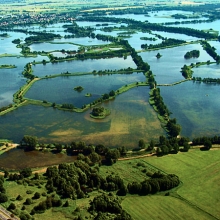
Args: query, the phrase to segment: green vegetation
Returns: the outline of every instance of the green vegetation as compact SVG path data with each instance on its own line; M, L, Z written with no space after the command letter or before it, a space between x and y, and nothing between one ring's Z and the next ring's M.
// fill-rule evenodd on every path
M14 65L0 65L0 69L9 69L16 68L16 66Z
M156 56L158 60L160 58L163 56L159 53L158 52Z
M186 43L186 41L174 39L165 39L161 42L163 43L152 45L151 43L150 45L144 44L141 45L141 48L150 50L155 49L153 50L158 49L169 48L174 46L178 46L182 45Z
M153 220L157 220L158 218L165 219L175 220L178 219L199 219L203 220L212 219L205 215L201 212L183 201L180 200L174 197L161 195L156 195L152 196L143 197L137 196L132 196L128 197L128 196L123 200L122 205L123 209L124 209L131 215L133 219L144 220L146 219L146 217ZM134 206L134 202L135 200L135 204ZM146 207L147 204L147 209Z
M215 50L217 49L213 47L211 47L211 45L206 41L202 41L201 44L204 50L206 50L207 53L215 60L216 60L216 61L219 65L220 61L220 55L217 54Z
M0 114L4 114L26 103L46 106L62 110L82 112L92 107L91 117L98 118L103 118L110 114L110 110L103 107L95 107L105 101L112 100L122 93L139 86L146 86L151 88L149 102L157 113L162 126L165 130L167 136L160 136L157 143L151 142L147 143L141 138L133 152L128 152L124 146L113 149L108 148L102 145L86 145L84 141L68 143L45 144L39 143L36 136L24 135L20 147L27 151L37 150L42 151L50 151L54 153L64 153L77 156L77 160L70 164L63 164L46 168L46 172L40 173L33 173L29 167L17 172L4 171L4 178L0 175L0 203L11 212L23 219L42 219L42 212L45 219L54 219L54 213L58 219L141 219L159 219L186 219L190 218L207 219L216 219L220 218L218 211L219 202L218 195L219 187L218 167L219 151L215 150L212 144L219 144L219 137L202 137L193 139L191 144L189 138L179 137L181 127L177 122L176 118L170 118L171 111L167 107L161 95L159 86L173 86L191 79L201 82L210 83L219 83L219 79L193 77L193 67L220 62L220 58L215 49L206 40L220 40L217 32L210 29L203 31L189 28L177 27L176 24L197 23L200 16L198 12L204 13L204 8L208 11L205 22L211 22L220 18L211 4L192 7L196 11L190 17L196 20L187 21L188 16L181 14L171 15L176 19L184 19L185 21L172 22L176 25L169 26L171 22L160 24L138 21L131 19L103 16L109 13L113 15L130 13L148 15L149 8L142 5L121 7L126 3L120 2L114 2L114 11L109 6L109 1L100 5L95 2L77 3L73 5L69 3L49 2L42 7L42 2L27 5L24 2L23 9L14 9L14 3L11 10L16 13L16 17L10 16L1 18L2 25L0 31L14 31L30 35L21 43L21 39L15 39L11 41L21 49L21 56L32 56L43 55L48 56L49 61L44 60L37 62L27 63L22 74L27 78L27 83L14 94L14 103L0 108ZM33 100L25 98L25 94L38 79L33 74L32 65L52 63L74 60L99 59L114 57L126 57L131 56L138 69L128 67L127 69L94 71L90 73L71 73L67 72L42 78L46 79L60 76L64 77L87 74L97 74L130 73L138 71L144 72L146 78L145 82L134 82L128 85L124 85L116 90L108 91L96 100L79 108L69 103L51 103L46 100ZM185 79L171 84L157 84L150 66L125 39L138 31L151 34L155 31L183 34L203 39L199 41L205 51L217 62L199 62L190 66L184 65L181 69L182 74ZM98 45L90 46L80 45L77 51L62 50L57 52L66 52L67 57L57 57L47 52L31 52L29 45L38 42L45 42L52 41L56 38L60 39L62 35L38 31L30 31L24 28L20 29L14 26L16 22L27 25L37 24L40 28L55 23L66 23L63 27L66 34L64 39L86 37L112 43L108 45ZM155 41L160 38L163 42L155 45L141 44L143 50L158 50L193 43L166 37L154 33L152 38L142 37L141 40ZM119 24L127 24L120 27L109 27L106 23L93 25L105 32L116 30L121 32L115 37L109 35L93 33L97 29L91 26L81 27L73 20L84 21L105 22ZM199 57L199 50L195 50L185 53L185 58ZM130 160L118 161L129 155L131 156L137 155L144 158ZM151 11L164 9L163 7L156 4L151 6ZM0 68L15 68L15 65L0 65ZM73 89L79 92L83 90L83 86L78 86ZM191 11L191 6L187 6L182 10ZM0 37L8 37L8 33L1 33ZM178 6L166 9L180 9L180 4ZM31 11L35 10L36 16L31 16ZM158 60L162 55L158 52L156 56ZM0 57L11 56L8 54L4 54ZM86 98L92 95L87 93ZM80 11L75 9L80 6ZM23 15L20 10L25 10ZM37 10L43 12L37 14Z
M188 52L184 55L185 60L186 59L193 58L198 58L200 55L200 51L198 50L193 50Z
M91 113L90 112L90 117L98 119L102 119L109 115L110 115L110 110L103 107L96 107L94 108L93 109Z
M8 37L10 36L6 33L2 33L1 35L0 33L0 37Z
M84 88L82 86L78 86L73 89L76 91L81 92Z
M191 79L192 77L193 71L191 67L191 66L184 65L181 69L182 74L185 79Z
M171 172L175 172L180 178L183 183L181 187L176 190L176 195L174 194L173 196L179 199L186 204L192 207L190 208L195 208L197 213L200 212L207 219L212 219L215 215L214 219L218 219L220 216L218 211L215 207L219 205L218 194L215 193L219 190L219 185L215 183L219 182L219 176L215 174L217 174L219 170L219 158L220 150L212 150L208 152L201 151L198 149L193 149L186 153L182 153L175 155L171 155L160 158L152 157L147 161L151 164L166 171ZM169 205L167 208L169 209ZM186 214L184 210L184 214Z
M91 97L93 95L91 93L87 93L86 92L85 97Z

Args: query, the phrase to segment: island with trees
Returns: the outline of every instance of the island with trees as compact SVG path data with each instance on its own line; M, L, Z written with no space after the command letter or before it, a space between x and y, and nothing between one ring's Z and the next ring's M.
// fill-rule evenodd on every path
M102 119L109 115L110 115L111 111L108 109L101 106L102 107L95 107L93 108L91 114L90 112L90 117L97 119Z

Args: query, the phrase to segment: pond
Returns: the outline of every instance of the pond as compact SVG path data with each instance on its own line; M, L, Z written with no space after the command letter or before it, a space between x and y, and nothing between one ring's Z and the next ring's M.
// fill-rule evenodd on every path
M128 19L132 19L144 22L145 21L147 21L151 23L162 23L167 22L184 21L188 20L186 21L194 20L193 18L183 19L176 19L170 16L176 14L192 15L194 13L192 12L177 10L171 10L167 11L163 10L161 11L156 11L150 12L147 14L146 15L142 14L133 14L115 15L108 15L108 17L124 18ZM200 19L196 19L199 20L204 20L206 19L201 17Z
M213 65L205 65L195 68L193 68L193 77L210 78L220 78L220 66L216 64L211 64Z
M101 45L110 44L111 42L104 41L87 37L82 37L78 38L66 38L68 39L63 38L59 39L56 39L52 42L57 43L61 43L59 42L65 43L63 42L68 43L73 43L79 45L89 46L96 45Z
M171 33L159 31L152 31L153 34L157 34L162 36L162 37L175 39L182 40L189 42L199 40L199 38L186 35L185 34Z
M145 52L140 53L140 55L145 62L148 62L155 76L156 81L160 84L173 83L184 79L181 72L180 72L182 67L186 64L186 65L190 65L192 63L201 62L205 62L209 60L214 62L213 58L208 55L203 49L201 45L199 44L191 44L187 45L178 47L165 49L161 50ZM193 50L199 50L201 55L197 58L185 59L184 56L188 51L192 51ZM157 59L156 56L158 52L163 56L159 59Z
M35 43L31 45L30 46L31 52L36 51L43 51L48 52L56 50L78 50L78 46L70 44L64 44L48 43Z
M11 42L15 39L19 39L18 38L23 41L25 38L29 36L30 35L23 34L25 33L11 32L7 32L9 36L9 37L6 38L0 37L0 43L1 47L0 54L6 54L4 53L16 55L20 54L21 50L21 48L17 48L16 46L17 45ZM0 33L5 33L4 31L2 32L0 30Z
M148 142L152 139L157 140L158 136L166 134L162 128L155 112L148 102L149 94L149 87L137 87L116 97L115 100L104 103L101 105L111 110L111 114L104 119L103 120L93 119L90 116L91 109L83 113L77 113L58 110L51 107L46 107L30 105L24 106L1 117L0 138L7 138L15 142L19 142L25 134L30 135L34 135L38 137L40 142L47 143L61 142L62 143L69 143L72 141L84 141L88 144L103 144L110 147L127 146L125 147L132 148L138 146L138 142L141 137Z
M220 85L216 84L209 84L199 83L190 81L174 86L160 87L161 93L165 103L172 113L171 117L176 118L178 123L180 124L182 128L181 135L191 138L205 136L210 136L219 135L220 131L220 125L218 120L219 116L220 102L219 96L220 92Z
M37 81L26 94L25 97L33 99L42 100L46 100L53 103L54 102L58 104L62 104L67 103L72 104L80 109L84 104L88 104L101 97L101 94L108 93L112 90L116 91L116 90L125 85L130 83L146 81L146 79L143 73L134 73L132 74L118 74L100 75L102 76L96 75L88 75L64 77L59 77ZM78 86L83 86L84 90L80 92L75 91L74 88ZM88 93L93 95L90 97L84 97Z
M217 21L209 22L205 22L193 24L179 24L176 26L180 27L184 27L191 28L195 29L196 26L196 29L201 30L207 30L211 28L212 29L216 31L219 31L220 33L220 20L215 20ZM173 25L171 26L175 26L177 25Z
M208 43L217 50L214 51L220 56L220 42L218 41L209 41Z
M23 77L22 72L26 63L31 62L33 62L33 60L39 61L45 58L41 56L37 56L39 57L31 57L27 58L21 57L23 58L11 57L4 57L0 58L0 64L3 65L16 65L17 67L18 68L8 69L0 69L0 107L6 106L13 103L13 94L18 91L18 89L26 83L26 78Z
M42 77L47 75L51 75L69 72L72 73L80 72L82 73L102 70L117 70L126 68L130 67L132 68L136 68L136 66L131 57L132 56L128 56L126 59L122 58L99 59L76 60L75 60L56 63L49 63L45 65L41 64L31 66L34 72L33 74L39 77Z

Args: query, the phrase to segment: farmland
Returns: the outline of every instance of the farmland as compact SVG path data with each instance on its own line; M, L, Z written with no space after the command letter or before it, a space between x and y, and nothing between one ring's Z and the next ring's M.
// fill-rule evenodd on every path
M182 185L170 192L170 196L164 196L164 194L159 194L151 196L142 197L138 196L128 196L122 201L123 208L131 214L134 219L146 219L146 215L151 219L219 219L220 217L218 207L220 204L218 193L220 189L219 183L220 179L219 172L220 164L219 160L220 152L218 149L214 149L207 152L201 151L197 148L191 150L187 153L180 153L173 155L173 154L161 157L154 156L138 159L123 161L119 161L111 167L106 167L104 166L99 169L102 175L116 174L121 176L126 181L142 181L147 176L142 172L144 168L149 172L156 171L156 167L162 172L173 173L177 174L180 178L182 182ZM141 164L143 166L138 166L137 164Z

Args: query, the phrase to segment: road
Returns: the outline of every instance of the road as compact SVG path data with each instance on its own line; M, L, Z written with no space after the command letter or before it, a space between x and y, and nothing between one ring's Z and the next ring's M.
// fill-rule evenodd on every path
M20 220L18 217L14 216L12 217L10 212L9 212L1 206L0 207L0 220L10 220L8 219L13 220Z

